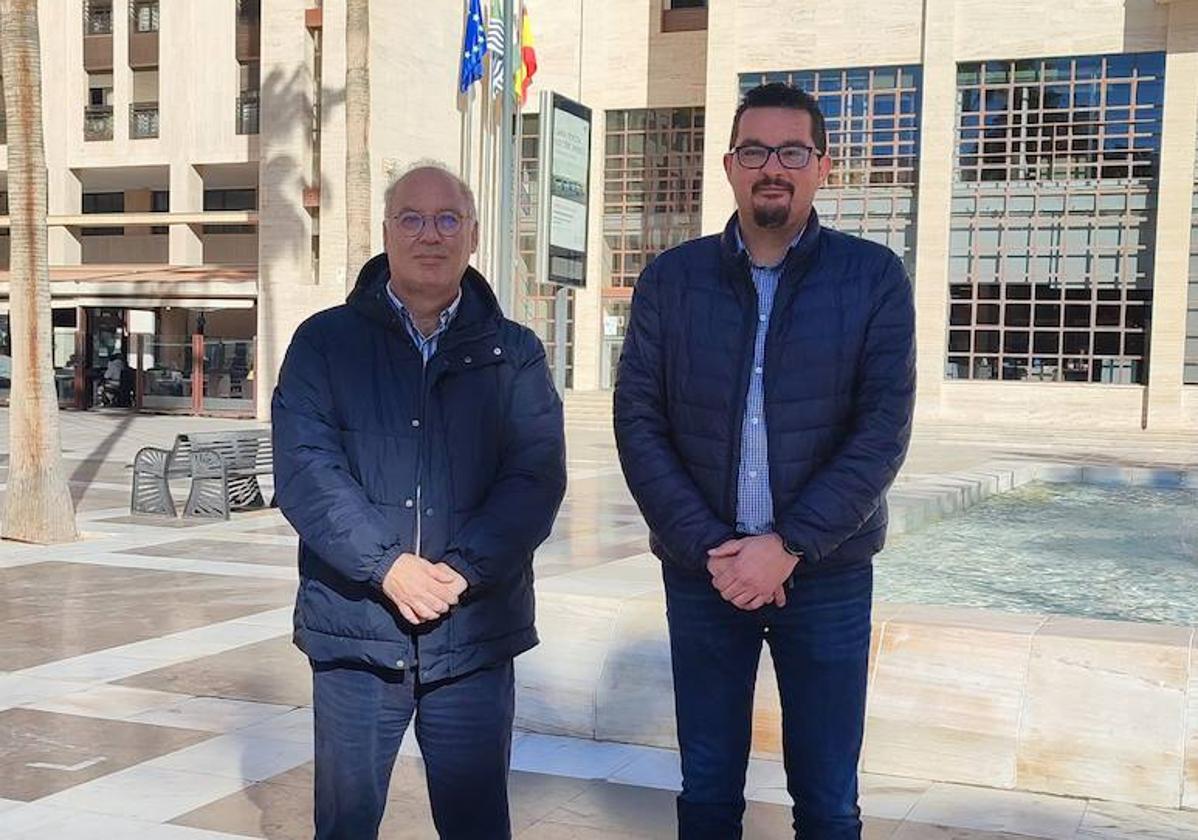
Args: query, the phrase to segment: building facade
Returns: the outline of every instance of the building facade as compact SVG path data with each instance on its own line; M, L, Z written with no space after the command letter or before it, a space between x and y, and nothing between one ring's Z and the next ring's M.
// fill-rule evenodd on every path
M902 0L885 5L862 0L596 2L528 0L538 31L539 83L581 101L595 111L590 234L590 288L574 294L572 382L577 389L610 387L637 272L654 254L689 237L719 231L735 207L721 167L735 108L744 90L766 81L790 81L817 96L827 118L834 170L816 205L826 225L885 243L901 256L915 284L918 312L920 418L970 424L1067 424L1072 427L1198 429L1198 223L1195 152L1198 129L1198 3L1192 1L1051 3L1022 0L998 6L978 0Z
M274 377L293 329L309 314L344 300L348 284L345 267L345 100L346 44L344 0L47 0L39 4L55 364L61 406L82 408L112 404L156 410L267 416ZM456 164L461 140L455 96L461 15L448 4L375 3L370 22L373 237L381 250L381 194L392 171L409 161L432 154ZM0 399L6 397L11 350L8 326L7 147L0 144Z
M885 243L904 259L917 297L920 419L984 425L1036 424L1129 429L1198 429L1198 0L1016 0L1000 5L970 0L526 0L539 58L532 91L553 90L592 109L587 282L559 309L535 268L538 118L535 94L521 116L515 315L543 335L555 359L556 319L565 312L567 386L581 391L611 388L637 276L652 257L680 241L720 230L735 207L721 167L740 94L762 81L787 80L816 94L827 117L834 173L816 203L826 225ZM98 402L107 361L119 355L136 374L128 399L148 408L240 412L266 418L275 375L293 330L309 314L342 301L346 293L345 164L345 0L57 0L41 4L56 364L65 406ZM466 105L456 88L465 3L374 2L370 18L372 232L381 249L382 191L396 170L428 156L462 167L482 199L483 266L494 265L494 170L485 127L495 123L492 105ZM0 317L0 364L8 355L7 320Z

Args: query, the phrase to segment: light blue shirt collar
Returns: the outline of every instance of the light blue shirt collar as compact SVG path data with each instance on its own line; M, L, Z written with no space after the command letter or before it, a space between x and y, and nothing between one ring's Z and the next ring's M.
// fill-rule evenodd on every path
M747 253L747 248L742 238L739 220L734 229L736 237L737 249L737 253ZM788 245L786 255L798 245L806 229L806 224ZM750 262L753 267L774 270L780 267L785 258L785 253L782 259L772 266L760 266L752 261L752 255L749 254Z
M448 307L441 312L439 316L438 327L431 336L419 336L423 339L427 340L439 335L445 331L456 315L462 299L462 292L460 288L458 294ZM387 293L393 305L409 327L410 331L415 333L414 338L420 333L409 311L395 293L389 281L385 284Z

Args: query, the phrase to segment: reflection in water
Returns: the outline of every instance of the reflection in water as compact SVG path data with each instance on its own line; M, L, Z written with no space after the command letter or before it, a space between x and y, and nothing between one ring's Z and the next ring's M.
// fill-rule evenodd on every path
M876 597L885 601L993 608L1012 611L1055 613L1105 619L1158 622L1185 625L1198 623L1198 491L1127 487L1035 484L990 499L960 516L939 522L913 534L895 537L876 561Z

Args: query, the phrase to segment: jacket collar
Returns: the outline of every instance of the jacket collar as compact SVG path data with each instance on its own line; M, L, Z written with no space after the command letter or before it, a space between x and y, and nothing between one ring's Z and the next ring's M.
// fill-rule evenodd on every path
M792 244L782 264L784 274L794 266L806 261L817 250L822 229L817 210L812 207L807 223L796 245ZM739 229L739 215L734 212L729 219L720 240L722 256L726 262L747 272L749 265L748 252L742 245Z
M474 268L468 266L462 278L460 297L455 314L443 338L451 341L468 340L496 331L503 316L497 300L485 278ZM387 288L390 278L387 256L383 253L371 258L361 269L354 288L347 298L347 303L367 317L392 329L405 330L400 314L391 301Z

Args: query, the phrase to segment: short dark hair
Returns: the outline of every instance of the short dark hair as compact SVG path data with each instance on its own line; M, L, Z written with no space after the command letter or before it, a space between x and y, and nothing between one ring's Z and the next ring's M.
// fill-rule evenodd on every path
M822 154L827 152L827 137L824 117L815 98L803 90L785 83L775 82L761 85L746 92L735 113L729 145L729 149L735 146L741 118L744 112L752 108L785 108L809 112L812 122L812 138L817 150Z

